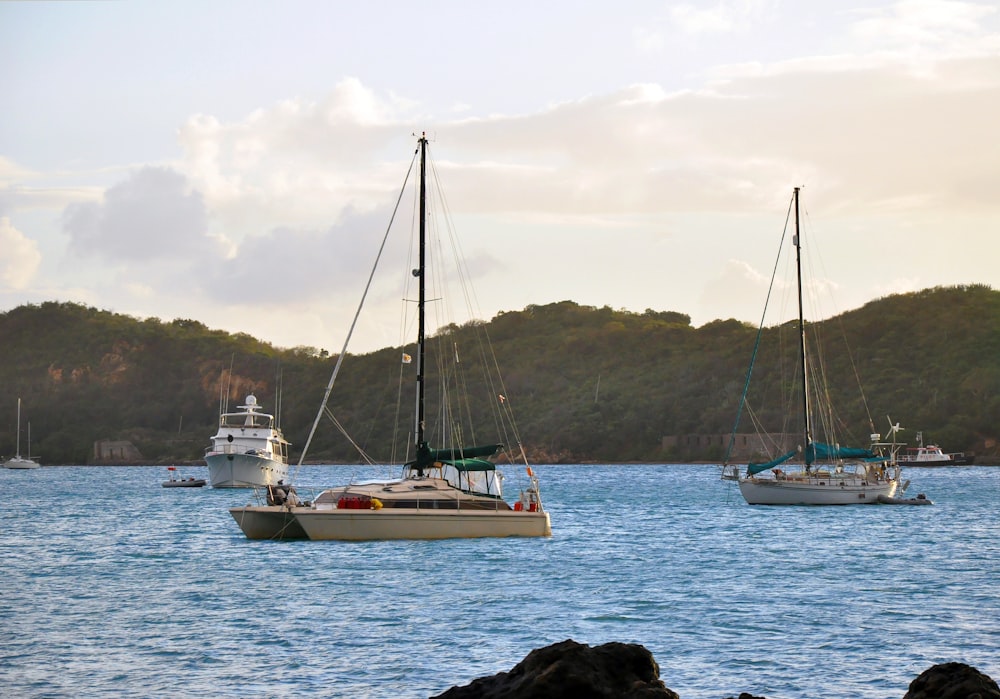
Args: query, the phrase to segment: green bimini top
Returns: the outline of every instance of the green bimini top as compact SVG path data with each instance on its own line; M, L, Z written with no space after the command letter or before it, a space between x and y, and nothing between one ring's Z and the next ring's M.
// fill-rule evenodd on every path
M426 468L437 462L447 463L461 470L475 470L482 471L495 469L495 464L477 457L487 457L496 454L504 445L496 444L479 446L438 449L431 449L425 444L420 447L414 460L406 464L406 466L419 469Z
M442 460L442 463L448 464L455 467L458 471L490 471L496 469L496 465L492 462L480 459L459 459L457 460Z

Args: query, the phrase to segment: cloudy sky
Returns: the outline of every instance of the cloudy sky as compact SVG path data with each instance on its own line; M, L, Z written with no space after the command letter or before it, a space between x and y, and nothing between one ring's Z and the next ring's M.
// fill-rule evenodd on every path
M792 187L803 186L803 211L821 243L823 279L841 312L891 293L962 283L1000 284L1000 4L984 0L788 0L478 2L176 0L159 2L0 2L0 310L49 300L72 301L138 317L193 318L213 328L246 333L284 347L340 348L415 145L414 133L426 130L456 227L472 265L482 315L564 300L614 308L684 312L697 326L718 318L758 322ZM350 347L359 352L399 343L398 319L379 316L377 303Z

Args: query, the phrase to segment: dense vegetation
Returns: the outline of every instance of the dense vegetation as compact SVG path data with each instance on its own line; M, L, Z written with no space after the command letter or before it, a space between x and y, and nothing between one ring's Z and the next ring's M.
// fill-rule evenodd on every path
M15 452L16 397L24 398L22 422L31 421L31 450L45 465L92 463L95 440L131 440L149 462L198 461L215 427L222 389L227 388L233 406L252 390L269 412L281 403L280 420L287 436L298 449L304 444L336 358L306 348L280 349L243 334L230 335L190 320L142 320L75 304L51 302L19 307L0 315L0 455ZM475 330L486 330L504 373L504 389L515 407L522 437L533 461L652 461L689 458L719 458L720 454L667 453L661 447L663 435L728 432L732 426L757 328L734 320L719 320L695 329L685 314L648 310L641 314L564 302L501 313L487 323L448 328L447 344L469 342ZM870 414L884 432L886 414L910 429L904 436L911 441L915 430L949 450L975 451L979 461L996 459L1000 425L1000 292L978 285L933 289L883 298L820 324L824 343L830 342L825 369L854 433L869 434L865 406L848 398L856 391L855 372L863 381ZM384 446L393 441L395 408L401 349L391 347L371 354L347 356L330 405L342 424L376 459L390 458ZM318 431L308 460L356 461L356 450L328 424ZM833 349L848 337L852 352ZM469 364L486 360L470 355Z

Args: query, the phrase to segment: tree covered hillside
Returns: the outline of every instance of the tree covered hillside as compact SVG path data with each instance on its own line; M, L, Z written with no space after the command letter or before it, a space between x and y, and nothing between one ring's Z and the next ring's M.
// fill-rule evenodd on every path
M138 319L65 302L19 307L0 315L0 455L12 455L15 447L17 397L22 397L22 452L26 452L24 423L31 422L31 452L47 465L91 463L96 440L130 440L149 462L199 461L215 427L221 397L226 390L233 406L252 391L268 413L280 408L280 419L296 460L314 419L335 360L309 348L281 349L243 335L212 330L193 320ZM695 328L685 314L654 311L635 313L582 306L566 301L499 314L483 325L491 338L529 455L535 462L621 461L716 458L722 454L665 453L660 446L665 435L728 433L733 423L757 329L735 320L720 320ZM983 286L939 288L887 297L822 323L824 342L849 342L852 349L828 352L827 373L839 379L831 383L859 435L870 432L864 406L850 402L856 372L863 382L870 412L883 432L886 414L909 430L903 436L912 443L915 430L949 450L975 451L979 461L997 458L1000 433L1000 293ZM391 458L386 448L400 424L394 417L402 348L388 348L365 355L347 355L330 406L352 437L377 459ZM311 461L358 461L356 451L336 429L321 427L308 455ZM461 343L471 339L473 327L447 327L429 342Z

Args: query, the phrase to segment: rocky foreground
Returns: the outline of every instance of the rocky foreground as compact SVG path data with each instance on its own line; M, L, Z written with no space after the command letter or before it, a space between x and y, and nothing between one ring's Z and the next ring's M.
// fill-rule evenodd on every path
M659 676L659 667L651 653L643 645L612 642L594 647L568 640L532 651L510 671L476 679L467 685L454 687L430 699L679 699L679 695L665 686ZM946 663L932 666L911 682L903 699L1000 699L1000 688L991 678L972 667L961 663ZM741 692L737 699L767 699Z

